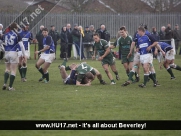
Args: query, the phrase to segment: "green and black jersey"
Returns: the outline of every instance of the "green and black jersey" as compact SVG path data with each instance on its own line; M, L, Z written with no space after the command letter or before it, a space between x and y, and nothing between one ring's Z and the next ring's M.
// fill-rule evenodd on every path
M109 48L109 45L107 41L102 39L100 39L100 40L97 44L95 41L94 46L95 48L99 54L101 56L105 54L107 48ZM103 57L106 58L113 57L112 53L110 52L107 56Z
M92 67L85 63L81 63L76 69L77 75L78 73L77 77L77 81L82 82L82 79L86 76L84 75L88 72L90 72L94 75L96 75L96 73L93 67Z
M122 57L127 57L128 53L129 54L132 42L132 38L129 36L125 37L127 38L120 37L117 41L117 46L119 46L121 53Z

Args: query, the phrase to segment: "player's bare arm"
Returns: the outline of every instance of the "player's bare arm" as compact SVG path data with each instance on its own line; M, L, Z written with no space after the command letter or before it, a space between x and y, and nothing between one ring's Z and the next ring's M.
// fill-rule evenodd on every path
M98 60L100 61L103 60L104 56L105 57L110 53L111 49L108 47L105 52L104 55L100 56Z
M41 52L43 52L49 49L51 47L48 45L46 46L42 49L39 51L35 51L35 54L37 54Z
M130 51L127 57L127 58L131 58L130 57L132 54L133 48L134 50L135 42L132 42L130 49Z
M96 55L97 50L95 49L94 48L94 53L92 57L92 60L94 60Z
M90 86L91 84L91 82L89 82L86 84L81 84L81 82L77 81L76 82L76 86Z

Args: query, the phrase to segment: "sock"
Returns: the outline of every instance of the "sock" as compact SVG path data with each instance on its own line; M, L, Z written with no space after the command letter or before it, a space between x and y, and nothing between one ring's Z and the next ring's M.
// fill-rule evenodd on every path
M22 78L22 67L20 65L18 68L21 78Z
M149 76L151 80L152 79L153 82L156 83L156 80L151 72L150 72Z
M156 73L152 73L152 74L156 81Z
M115 83L115 81L113 80L110 81Z
M24 77L26 78L27 69L27 65L24 69Z
M48 81L49 81L49 73L48 72L44 74L44 78Z
M140 76L136 73L138 72L135 72L135 77L139 77Z
M129 75L129 79L127 80L132 81L133 81L133 76L135 73L136 72L130 71Z
M118 72L117 71L114 72L116 76L117 74L118 76Z
M6 72L4 74L4 84L8 84L7 83L9 77L9 74L10 73Z
M148 80L149 74L144 74L144 83L143 83L146 87L146 84Z
M71 70L69 66L68 65L65 69L66 71Z
M14 75L10 75L10 80L9 87L12 88L13 83L15 79L15 76Z
M66 67L66 62L68 61L64 60L62 64L60 64Z
M25 74L26 70L25 67L22 67L22 78L25 78Z
M44 74L43 69L41 67L38 69L39 71L42 75L43 77Z
M181 67L177 65L176 64L176 68L174 69L181 71Z
M174 75L171 68L169 67L168 66L167 71L171 76L172 77L174 77Z

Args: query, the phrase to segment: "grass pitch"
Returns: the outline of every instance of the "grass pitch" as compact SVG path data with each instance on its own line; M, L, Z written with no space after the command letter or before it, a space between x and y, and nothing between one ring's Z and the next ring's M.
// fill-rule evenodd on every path
M165 69L159 70L158 64L157 60L154 60L154 64L157 74L157 78L161 86L154 88L151 80L148 84L146 88L139 88L138 84L133 84L127 87L121 87L122 83L127 80L127 77L120 60L116 60L116 65L121 79L115 83L118 83L115 85L100 85L98 80L93 81L92 86L88 87L81 87L65 85L63 83L57 67L63 61L59 59L57 53L57 60L54 61L49 69L50 77L50 82L47 84L39 83L38 80L41 76L34 66L37 60L32 59L28 61L28 68L27 77L28 81L24 83L21 82L18 70L14 85L17 90L13 92L7 91L1 91L0 98L0 120L181 120L181 72L179 71L173 70L177 80L171 81L169 75ZM23 135L32 136L84 136L137 136L177 136L181 135L181 131L107 131L52 131L48 130L46 131L0 131L0 136L25 136ZM104 79L108 84L110 81L103 70L99 61L86 60L88 64L98 69L102 74ZM4 63L0 62L0 82L3 86ZM177 55L176 58L175 63L181 66L181 56ZM80 63L80 61L71 59L67 64L76 63ZM141 67L141 79L140 84L143 80L143 71ZM31 56L33 56L33 51L31 51Z

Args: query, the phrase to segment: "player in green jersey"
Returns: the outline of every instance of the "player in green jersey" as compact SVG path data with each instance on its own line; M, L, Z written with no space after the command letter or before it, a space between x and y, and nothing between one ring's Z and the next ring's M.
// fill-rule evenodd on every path
M113 53L112 55L111 50L109 47L108 42L102 39L100 39L99 34L97 34L97 33L93 35L93 38L95 42L94 45L94 56L93 54L92 59L95 59L95 55L97 51L98 52L100 56L98 60L102 62L102 66L110 80L111 80L111 84L114 85L112 84L116 84L116 83L113 78L111 73L109 71L109 66L110 66L112 70L115 74L116 75L116 79L119 80L119 76L117 70L116 71L115 61L113 57Z
M132 54L128 59L128 54L129 54L132 41L132 37L127 34L127 31L125 27L121 27L120 30L121 37L116 41L118 42L115 42L115 44L111 46L112 49L116 47L117 46L119 46L119 49L121 52L122 63L125 69L128 76L129 78L129 73L131 70L133 66L134 51Z

